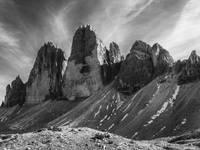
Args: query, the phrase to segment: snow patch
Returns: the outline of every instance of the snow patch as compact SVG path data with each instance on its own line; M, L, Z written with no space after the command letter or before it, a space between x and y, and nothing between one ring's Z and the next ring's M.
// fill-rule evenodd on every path
M143 126L147 126L151 124L152 122L153 124L153 121L157 118L166 110L169 105L172 107L173 107L174 103L174 101L176 98L179 92L180 86L177 85L177 86L173 95L172 94L172 98L168 99L162 106L160 110L157 111L156 114L152 116L150 121L146 124Z
M181 123L182 125L186 124L187 120L188 119L184 118Z
M109 130L114 127L114 123L110 126L109 126L108 130Z
M137 136L138 135L138 131L137 133L136 131L132 137L133 138Z
M98 110L95 114L94 117L95 119L98 114L99 114L102 107L102 105L100 105Z
M99 121L102 122L107 118L107 114L106 116L103 116L105 117L101 120Z
M141 91L139 91L132 97L131 101L133 101L136 97ZM127 111L131 105L133 103L129 103L127 107L125 108L123 112Z
M128 115L128 114L129 113L125 114L121 121L124 121Z
M107 105L106 108L107 111L109 109L109 105Z
M132 103L129 103L127 107L125 108L123 112L127 111L129 107L130 107Z
M117 110L122 106L124 102L122 101L121 100L120 95L121 94L117 93L117 97L116 101L117 105Z

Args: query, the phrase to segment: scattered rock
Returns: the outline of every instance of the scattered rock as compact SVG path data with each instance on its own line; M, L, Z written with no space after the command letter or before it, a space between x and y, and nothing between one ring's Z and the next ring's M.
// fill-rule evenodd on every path
M61 132L62 130L62 128L57 127L53 126L49 126L51 127L48 127L48 130Z

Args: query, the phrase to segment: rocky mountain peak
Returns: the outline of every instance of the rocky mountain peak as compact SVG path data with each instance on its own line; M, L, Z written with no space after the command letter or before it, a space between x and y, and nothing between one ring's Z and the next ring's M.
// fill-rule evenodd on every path
M121 61L121 55L119 47L117 43L113 42L111 42L109 48L109 52L110 62L112 63L116 63Z
M132 53L133 52L140 51L138 52L148 53L148 55L151 49L151 46L148 44L140 40L136 40L132 47L130 51Z
M176 62L175 67L175 71L179 73L180 73L178 77L178 82L179 84L183 84L189 82L196 81L194 80L200 79L200 58L197 54L195 50L193 50L190 55L188 59L186 60Z
M196 50L193 50L190 55L188 60L189 60L191 64L199 63L200 61L200 57L197 55Z
M63 51L55 46L52 42L48 42L43 45L38 52L35 62L28 79L26 91L26 102L29 103L36 103L45 100L47 97L52 98L56 97L61 94L61 83L62 79L63 61L65 60Z
M25 85L21 79L20 76L17 76L15 80L12 81L12 83L7 85L6 90L6 94L4 102L3 102L5 106L10 107L11 107L18 104L21 105L24 103L25 99Z
M90 25L85 25L87 26L82 26L78 28L74 35L73 40L70 56L68 60L68 64L63 78L63 89L64 97L65 97L70 100L74 100L77 98L81 98L90 96L93 92L97 91L98 89L102 87L103 83L101 76L101 69L100 65L106 64L108 60L108 53L106 48L101 40L97 38L97 37L94 31L92 30Z
M163 48L160 44L156 43L152 46L151 57L152 55L153 66L154 64L156 74L159 75L167 71L167 69L168 71L170 67L172 67L174 61L172 57L167 50Z
M170 55L168 51L163 48L157 43L153 45L153 47L142 41L138 40L133 45L130 51L122 65L119 75L119 84L122 90L127 92L136 91L151 81L156 77L168 71L172 66L173 62L173 58Z
M84 58L88 56L92 55L92 51L94 50L96 45L97 45L97 40L95 32L91 30L90 25L85 25L87 26L82 26L77 29L73 38L72 48L71 53L69 58L70 62L71 60L75 60L75 62L80 64L81 63L85 63L85 62Z
M160 49L164 49L161 47L162 46L157 43L156 43L152 46L152 50L154 54L155 52L155 56L158 56L160 53Z

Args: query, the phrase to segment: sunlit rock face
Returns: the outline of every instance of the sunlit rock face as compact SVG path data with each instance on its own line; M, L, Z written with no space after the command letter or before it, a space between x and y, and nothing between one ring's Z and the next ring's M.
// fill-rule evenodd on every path
M30 73L26 88L26 103L37 103L41 102L45 100L57 98L57 97L61 96L61 95L62 73L64 57L64 52L60 49L56 48L51 42L47 42L49 43L43 45L38 52L33 68Z
M122 65L119 74L119 80L118 78L119 84L118 89L123 92L126 93L131 93L136 91L151 81L157 76L162 74L168 71L170 67L172 67L173 63L173 59L170 55L169 52L164 49L158 44L154 44L153 47L142 41L136 41L133 45L130 51Z
M102 66L101 64L101 72L104 85L108 84L113 81L119 72L121 66L122 58L120 51L120 49L117 43L113 42L111 42L110 45L110 49L108 50L106 50L106 64L105 62Z
M7 107L11 107L18 104L21 105L24 103L25 99L25 85L19 76L17 77L16 78L14 81L13 80L11 84L7 85L6 90L6 94L5 99L3 103L3 105Z
M155 76L160 75L167 71L169 71L170 67L171 69L173 65L173 61L174 62L172 57L167 50L165 50L162 46L157 43L153 45L152 50L151 52L154 69L155 70L154 72Z
M109 54L110 62L113 63L117 63L121 61L121 55L119 47L117 43L113 42L111 42L110 45Z
M95 33L88 24L87 26L83 26L78 28L73 38L72 48L70 57L69 57L67 66L63 79L63 86L62 90L63 94L64 97L70 100L74 100L77 98L82 98L90 96L91 94L95 92L103 86L103 84L101 74L101 67L100 65L107 63L106 48L102 42L102 41L97 38Z
M182 84L194 81L198 79L200 79L200 57L197 55L195 50L193 50L190 55L188 59L186 60L181 61L177 61L175 65L175 72L178 73L179 73L178 79L178 83L181 84Z

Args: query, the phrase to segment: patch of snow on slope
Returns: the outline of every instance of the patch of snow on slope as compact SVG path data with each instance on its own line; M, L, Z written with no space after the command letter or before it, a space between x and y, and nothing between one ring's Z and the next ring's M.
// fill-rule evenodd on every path
M130 107L132 103L129 103L127 107L125 108L123 112L127 111L129 107Z
M124 102L121 100L120 95L121 94L117 93L117 100L116 98L117 104L117 110L122 106Z
M106 108L107 111L109 109L109 105L107 105Z
M166 129L166 126L162 127L155 135L152 136L155 137L156 136Z
M132 137L133 138L137 136L138 135L138 131L137 133L136 131Z
M107 118L107 115L105 115L105 117L101 120L99 121L102 122Z
M169 102L171 106L172 107L174 103L174 101L176 98L179 92L180 88L180 86L177 86L175 91L172 97L169 101Z
M128 115L128 114L129 113L125 114L121 121L124 121Z
M177 85L177 86L173 95L172 94L172 98L168 99L162 106L160 110L157 111L155 115L152 116L150 121L146 124L143 126L147 126L153 123L153 119L154 120L160 116L167 108L170 104L171 107L173 107L174 101L176 98L179 92L180 86Z
M188 121L186 120L188 119L184 118L181 123L183 125Z
M152 100L159 92L160 88L160 84L157 83L157 88L156 92L155 92L150 100L149 99L149 104L146 104L146 106L150 106L149 105L152 101Z
M180 129L182 125L186 124L187 120L185 117L181 122L181 123L176 126L173 130L176 131Z
M139 91L135 94L131 100L132 101L136 98L136 97L141 91L142 90ZM132 102L130 103L129 103L127 107L125 108L123 112L127 111L130 106L131 106Z
M99 114L102 107L102 105L100 105L98 111L95 113L94 118Z
M110 126L109 126L108 130L109 130L114 127L114 123Z

